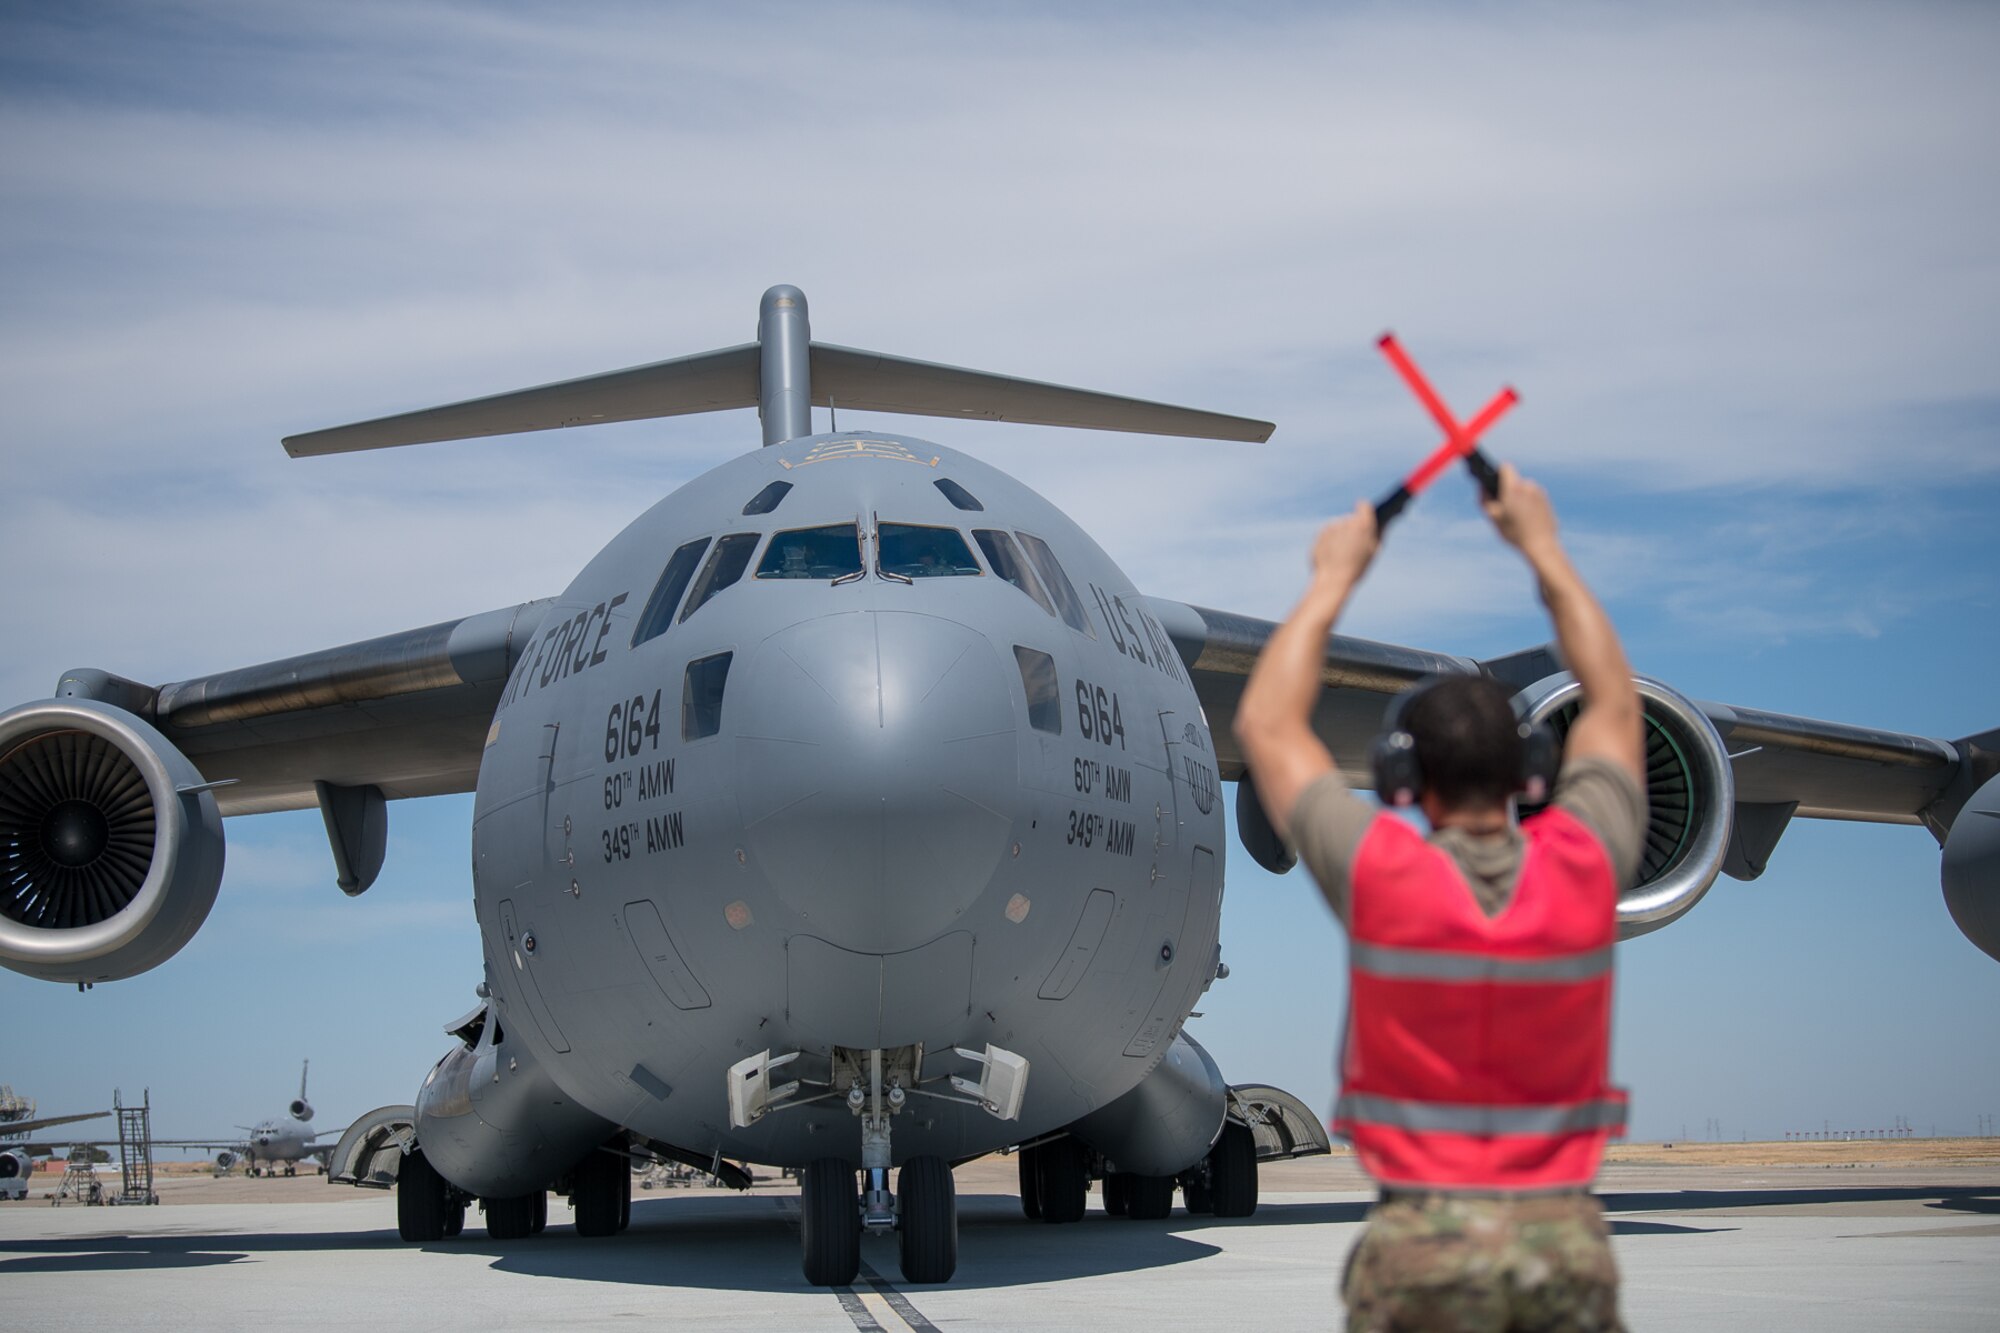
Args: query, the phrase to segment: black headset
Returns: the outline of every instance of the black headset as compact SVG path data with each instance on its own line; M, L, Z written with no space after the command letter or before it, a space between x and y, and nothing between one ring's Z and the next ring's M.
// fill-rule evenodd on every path
M1404 725L1410 709L1418 698L1453 676L1428 676L1392 699L1385 715L1383 730L1372 743L1370 756L1375 788L1382 801L1394 806L1406 806L1418 802L1425 787L1413 737ZM1546 800L1561 763L1561 746L1551 726L1527 717L1520 695L1512 700L1522 747L1522 764L1517 790L1520 798L1532 804Z

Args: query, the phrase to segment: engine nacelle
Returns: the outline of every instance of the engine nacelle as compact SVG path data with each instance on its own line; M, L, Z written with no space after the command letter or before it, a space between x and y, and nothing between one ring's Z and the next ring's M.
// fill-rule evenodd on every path
M234 1165L237 1159L236 1154L229 1150L222 1150L214 1157L215 1165L218 1170L226 1171Z
M1969 940L1990 956L2000 960L2000 776L1989 778L1960 810L1945 841L1940 872L1945 901L1952 918Z
M9 1180L24 1179L31 1175L33 1168L32 1160L26 1152L16 1149L0 1151L0 1180Z
M1221 1131L1227 1110L1228 1088L1214 1060L1193 1038L1178 1033L1161 1061L1135 1088L1071 1126L1072 1134L1108 1158L1113 1170L1151 1176L1172 1176L1203 1159Z
M221 884L225 842L218 808L199 771L155 727L123 709L93 700L67 698L28 704L0 713L0 966L48 981L87 983L123 979L153 968L180 950L204 923Z
M1617 913L1621 938L1630 938L1665 926L1692 908L1717 878L1727 854L1735 801L1734 774L1723 740L1706 714L1685 696L1650 678L1634 677L1645 717L1645 776L1649 823L1636 885L1622 892ZM1521 693L1528 718L1548 723L1561 737L1581 711L1581 687L1567 672L1537 682Z
M511 1198L553 1187L586 1154L610 1138L616 1127L570 1101L520 1043L507 1041L493 1009L489 1008L454 1029L470 1037L470 1044L456 1046L431 1069L415 1102L416 1143L431 1166L453 1185L482 1198Z
M303 1122L308 1122L313 1118L314 1112L310 1103L302 1098L296 1098L289 1103L288 1111L292 1119Z

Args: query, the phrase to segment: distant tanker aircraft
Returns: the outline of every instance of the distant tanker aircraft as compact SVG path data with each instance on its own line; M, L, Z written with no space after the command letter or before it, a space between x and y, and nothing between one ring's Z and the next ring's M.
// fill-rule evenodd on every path
M162 964L204 920L222 878L222 816L318 806L342 890L363 893L383 864L389 800L473 789L473 891L486 960L479 998L413 1103L358 1122L333 1159L337 1176L397 1185L400 1231L414 1242L457 1233L474 1198L496 1238L540 1231L550 1189L571 1197L579 1232L606 1236L625 1225L634 1155L719 1169L744 1161L800 1170L804 1273L817 1285L855 1279L862 1231L896 1231L907 1280L947 1281L957 1264L954 1164L1017 1149L1025 1211L1053 1224L1077 1221L1096 1177L1112 1212L1160 1218L1173 1204L1232 1218L1255 1210L1259 1161L1326 1149L1316 1116L1277 1088L1231 1083L1183 1027L1200 995L1219 978L1226 781L1241 841L1262 866L1290 868L1228 727L1244 680L1272 624L1142 593L1088 534L1033 490L974 458L901 434L811 429L811 406L1254 441L1270 424L817 343L799 290L766 292L755 343L286 439L295 456L757 406L764 443L676 490L614 537L558 596L241 670L156 686L89 669L64 674L54 697L0 714L0 963L82 987ZM1665 926L1693 906L1720 872L1754 879L1795 816L1923 824L1942 842L1945 897L1965 934L2000 958L2000 733L1943 741L1701 702L1644 679L1652 824L1645 866L1619 909L1626 936ZM1333 635L1314 723L1344 771L1359 775L1388 699L1426 675L1484 672L1521 691L1530 714L1562 728L1576 688L1547 648L1484 661Z
M296 1176L300 1163L311 1159L322 1172L334 1143L319 1141L327 1136L315 1134L311 1123L316 1113L307 1098L308 1060L302 1063L300 1090L280 1115L265 1118L252 1125L237 1125L248 1137L218 1140L154 1140L156 1146L195 1148L216 1151L216 1168L225 1172L241 1160L248 1176Z

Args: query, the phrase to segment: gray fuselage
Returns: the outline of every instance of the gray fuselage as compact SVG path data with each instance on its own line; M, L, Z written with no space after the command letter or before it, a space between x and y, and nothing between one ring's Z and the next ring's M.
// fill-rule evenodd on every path
M853 1153L853 1116L838 1098L731 1128L725 1071L756 1051L804 1052L792 1076L823 1077L829 1050L924 1046L924 1076L977 1071L951 1049L999 1046L1028 1057L1031 1072L1019 1121L1002 1122L974 1107L926 1098L897 1119L894 1157L966 1158L1061 1128L1131 1089L1157 1063L1217 967L1224 832L1211 741L1185 668L1128 579L1078 526L1029 488L972 458L908 437L844 434L802 438L729 460L652 507L592 560L550 611L503 693L479 772L473 842L477 910L500 1021L579 1107L667 1144L776 1166ZM683 563L694 579L651 638L633 637L675 552L706 539ZM1070 587L1036 569L1039 598L1009 579L974 530L1005 534L1000 565L1036 567L1029 537L1044 541ZM747 559L740 577L691 610L719 550ZM953 529L974 557L957 576L925 576L954 539L921 528ZM751 499L780 481L792 487L770 512L744 514ZM984 509L959 508L938 481L959 486ZM841 525L856 525L861 560L846 554ZM773 535L817 527L834 532L774 544Z

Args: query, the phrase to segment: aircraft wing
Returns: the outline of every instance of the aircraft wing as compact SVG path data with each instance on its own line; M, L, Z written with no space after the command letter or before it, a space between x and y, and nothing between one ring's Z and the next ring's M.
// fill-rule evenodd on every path
M98 1111L26 1120L0 1122L0 1136L24 1135L56 1126L86 1120L108 1117L111 1111ZM17 1146L5 1137L0 1137L0 1148Z
M387 799L470 791L475 784L486 734L506 680L538 629L551 601L544 599L286 659L152 687L89 669L65 673L57 697L85 697L118 706L152 724L214 785L216 803L224 816L321 805L317 783L348 789L374 787Z
M1883 731L1713 702L1689 700L1657 682L1641 682L1649 720L1649 797L1656 812L1677 802L1687 812L1677 837L1694 836L1707 824L1720 870L1739 878L1755 878L1793 816L1926 825L1941 844L1972 793L2000 770L2000 731L1954 741ZM1482 662L1336 635L1328 639L1313 726L1351 782L1364 787L1369 780L1368 749L1392 696L1425 675L1479 671L1548 704L1543 716L1559 729L1565 724L1561 688L1568 680L1551 646ZM1271 622L1148 596L1141 601L1167 631L1187 666L1211 728L1221 778L1241 780L1245 764L1230 727L1248 674L1276 626ZM1703 794L1728 808L1701 810Z

